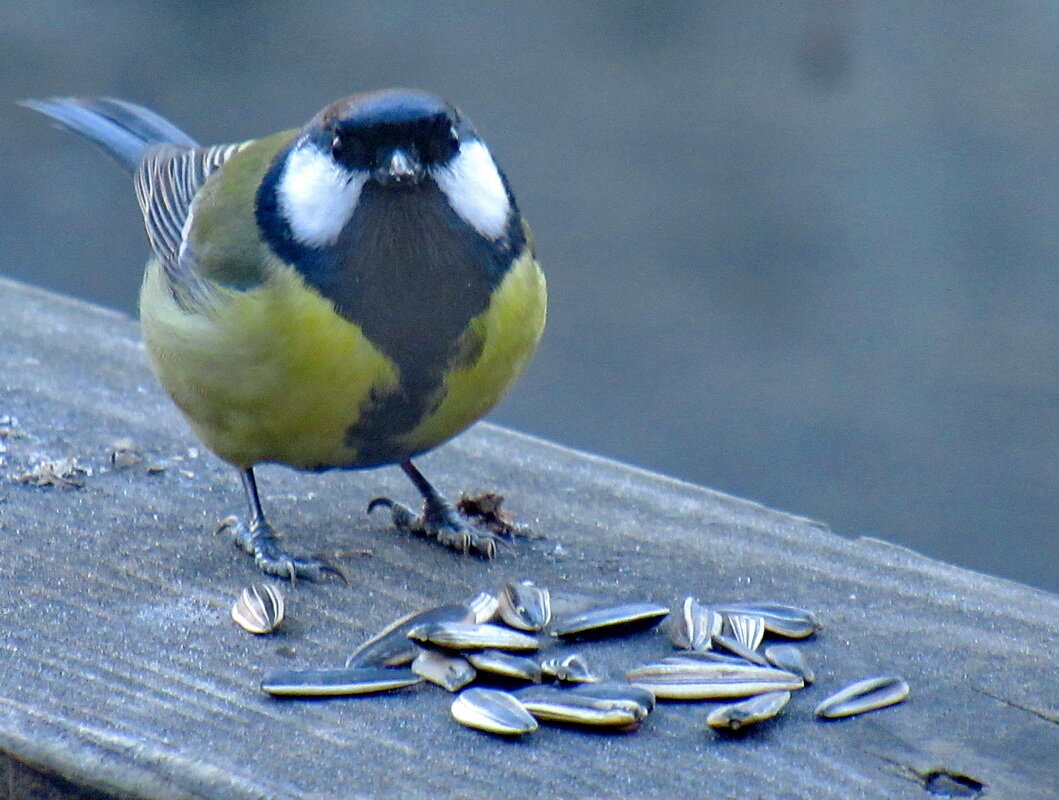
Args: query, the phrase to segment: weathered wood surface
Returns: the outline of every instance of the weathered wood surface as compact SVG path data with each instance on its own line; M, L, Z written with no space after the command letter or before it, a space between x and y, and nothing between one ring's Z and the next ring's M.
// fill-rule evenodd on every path
M227 613L236 591L258 577L248 560L212 532L219 517L242 506L235 476L197 444L149 375L135 322L113 313L0 279L0 413L16 416L21 437L1 439L0 544L4 580L0 613L0 747L11 775L21 763L97 794L142 798L482 797L916 798L929 796L924 777L940 770L973 778L993 798L1056 798L1059 792L1059 597L962 570L878 541L842 539L822 526L748 502L484 425L421 461L425 471L447 491L491 487L508 494L510 508L546 537L521 542L492 563L454 556L434 545L386 530L363 512L367 499L380 492L411 500L414 493L397 470L305 476L277 468L263 470L263 487L273 520L304 551L344 550L351 586L298 584L290 593L290 623L278 637L255 638L232 625ZM752 736L724 740L704 729L706 706L665 704L634 734L608 736L546 727L521 742L500 741L459 727L448 717L449 696L432 686L381 697L313 702L273 701L256 688L265 668L341 664L357 642L408 610L461 599L523 576L551 587L560 610L623 597L667 602L692 592L706 602L777 598L817 610L827 626L805 649L817 668L818 684L795 697L785 716ZM825 694L852 680L886 672L906 676L914 693L904 705L834 724L814 721L810 710ZM614 674L669 650L663 635L654 632L591 647L596 661ZM45 460L70 456L92 470L81 489L40 488L12 480ZM108 467L109 448L122 437L135 441L146 460L123 470Z

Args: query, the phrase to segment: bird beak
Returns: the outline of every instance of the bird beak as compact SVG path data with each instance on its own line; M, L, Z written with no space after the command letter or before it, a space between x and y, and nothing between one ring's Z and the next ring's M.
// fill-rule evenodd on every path
M382 163L374 171L373 176L378 183L389 186L415 184L423 177L423 167L415 157L401 148L395 148L391 153L388 159L384 159Z

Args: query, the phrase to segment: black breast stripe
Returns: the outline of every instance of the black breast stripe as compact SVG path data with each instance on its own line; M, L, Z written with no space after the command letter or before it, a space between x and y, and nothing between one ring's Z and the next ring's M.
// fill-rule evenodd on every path
M333 247L308 249L293 240L289 230L263 229L277 253L295 265L311 286L334 303L337 313L358 325L368 339L395 363L401 376L398 387L388 394L373 393L361 410L360 420L347 431L347 443L358 450L358 467L386 463L408 456L397 448L392 439L410 431L443 400L439 391L447 368L460 354L461 339L470 321L486 309L492 292L525 246L525 239L515 206L506 233L496 241L484 238L449 207L444 194L430 178L414 186L386 187L366 182L354 215ZM275 211L258 205L259 222L286 223L271 214L263 221L262 212Z

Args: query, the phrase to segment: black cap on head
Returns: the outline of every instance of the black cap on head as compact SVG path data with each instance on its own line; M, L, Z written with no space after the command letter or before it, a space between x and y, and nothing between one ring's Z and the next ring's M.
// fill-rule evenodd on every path
M458 151L461 142L474 137L473 127L455 108L431 94L413 90L397 89L361 94L336 102L323 111L310 123L322 149L328 148L337 162L348 169L368 171L380 182L391 184L413 182L421 177L426 167L447 163Z

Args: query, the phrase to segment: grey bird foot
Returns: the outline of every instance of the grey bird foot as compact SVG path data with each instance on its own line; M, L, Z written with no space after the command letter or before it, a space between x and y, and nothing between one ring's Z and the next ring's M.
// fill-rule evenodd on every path
M417 516L410 508L385 497L377 497L370 502L367 509L369 514L380 506L390 510L393 525L399 530L434 539L444 546L462 553L471 553L490 559L495 558L499 538L490 531L468 524L457 510L446 501L439 502L425 501L423 514Z
M267 522L249 526L236 516L231 516L221 521L217 533L230 533L236 546L253 557L258 568L264 573L288 579L293 583L299 578L314 581L320 581L333 575L348 584L347 576L335 565L320 557L300 557L290 554L280 546L280 537Z

